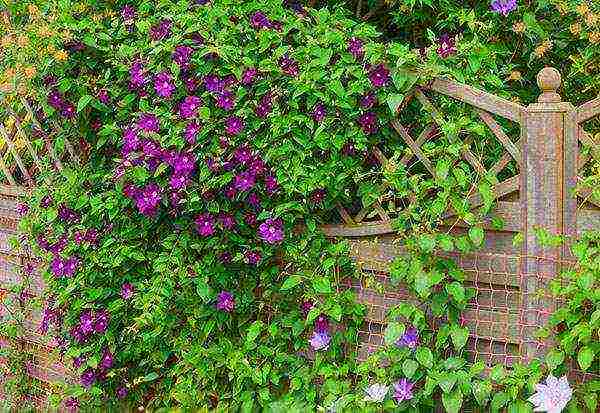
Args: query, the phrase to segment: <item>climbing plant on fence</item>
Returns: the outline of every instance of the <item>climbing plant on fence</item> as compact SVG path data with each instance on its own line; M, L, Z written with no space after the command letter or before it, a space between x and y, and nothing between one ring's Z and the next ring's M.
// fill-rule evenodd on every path
M495 203L490 191L500 178L478 167L481 157L514 173L515 167L475 113L443 97L436 105L448 111L445 117L413 108L401 112L409 120L436 121L438 126L418 140L430 165L414 165L410 175L404 158L418 147L398 138L398 114L415 87L448 70L440 63L452 47L420 55L401 43L379 44L374 28L351 20L343 11L314 10L276 1L224 1L121 5L118 15L76 15L67 23L75 38L70 59L44 75L45 100L40 102L49 124L57 120L69 135L80 137L90 159L80 168L65 168L62 174L39 174L50 182L39 186L30 200L22 228L31 235L28 242L46 262L47 299L40 324L54 338L73 374L58 402L68 409L124 404L151 407L181 406L252 410L262 406L277 410L358 407L369 409L425 409L440 405L455 413L468 405L530 409L525 400L548 369L538 362L509 370L494 368L488 378L481 377L486 365L468 362L466 351L468 332L460 317L473 293L464 282L464 274L452 261L434 256L433 249L438 245L470 251L482 244L484 217ZM381 201L403 197L410 207L395 220L414 256L409 267L398 261L392 275L421 300L400 304L387 314L386 346L364 361L357 354L359 332L366 310L347 286L360 277L349 260L347 243L327 240L318 225L337 219L340 204L344 220L370 207L382 214ZM439 231L448 203L472 229L460 236ZM490 143L486 148L459 140L466 132ZM473 211L465 201L478 194L484 207Z

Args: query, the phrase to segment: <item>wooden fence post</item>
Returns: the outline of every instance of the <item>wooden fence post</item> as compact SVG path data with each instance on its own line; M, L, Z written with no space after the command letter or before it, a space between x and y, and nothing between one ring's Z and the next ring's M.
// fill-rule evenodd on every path
M522 288L524 300L522 314L524 354L525 362L541 355L547 345L544 340L537 339L536 334L540 328L544 326L549 316L554 311L555 304L549 296L548 285L551 279L560 273L563 260L567 255L568 247L543 245L537 234L541 230L551 235L576 235L576 200L569 191L575 182L577 165L577 126L574 115L575 109L572 104L563 101L557 92L561 85L561 75L556 69L547 67L540 71L537 77L537 82L542 92L537 103L530 104L523 113L522 126L522 139L521 204L523 231L522 258L521 264Z

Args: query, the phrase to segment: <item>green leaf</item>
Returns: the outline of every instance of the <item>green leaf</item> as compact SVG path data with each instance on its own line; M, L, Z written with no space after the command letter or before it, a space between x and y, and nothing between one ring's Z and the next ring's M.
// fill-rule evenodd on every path
M433 355L430 349L426 347L418 347L415 353L415 356L417 360L418 360L420 364L430 369L433 365Z
M318 277L314 279L312 283L314 290L318 293L324 294L328 294L332 292L331 284L329 278L325 277Z
M492 390L492 383L485 381L474 381L472 384L472 389L473 395L478 404L482 406L486 405L490 397Z
M579 365L583 371L586 371L591 365L594 359L595 355L593 351L590 347L586 346L582 348L581 348L578 354L577 359Z
M293 288L299 284L301 283L302 279L300 276L296 275L292 275L288 277L287 277L282 286L281 285L281 290L285 291Z
M509 399L509 395L505 392L499 391L501 392L496 392L493 397L490 406L491 411L495 413L499 412L501 408L502 408L508 403Z
M385 345L391 345L398 341L405 332L405 328L404 324L396 322L390 322L386 328L384 333Z
M547 353L545 360L548 367L550 371L554 370L557 367L563 363L565 356L563 352L555 349L553 349Z
M246 345L250 347L254 347L256 339L260 334L263 327L263 322L259 320L257 320L249 327L248 332L246 338Z
M158 373L154 372L147 374L142 380L145 382L153 381L159 377Z
M418 363L415 361L411 359L407 359L403 362L402 367L402 371L405 376L409 379L413 377L418 368Z
M459 413L462 406L463 400L463 394L457 390L451 393L442 393L442 402L444 407L448 413Z
M446 284L446 289L449 295L453 297L455 301L462 304L465 300L465 290L462 284L458 282L453 282L447 285Z
M473 243L476 247L480 247L483 243L484 239L484 232L482 228L480 227L471 227L468 232L469 237Z
M455 373L448 372L443 375L439 380L438 384L441 389L442 389L444 393L450 393L454 387L457 381L457 377Z
M450 332L451 338L454 345L457 350L461 350L466 344L468 339L469 331L467 327L461 327L457 325L452 325Z
M396 116L398 109L401 105L404 100L404 95L400 94L390 94L387 99L387 102L392 114Z
M83 95L79 100L77 106L77 113L79 113L87 107L87 106L93 98L93 96L89 95Z
M496 382L501 382L504 378L506 376L506 372L504 366L500 364L493 366L491 370L490 371L490 379Z

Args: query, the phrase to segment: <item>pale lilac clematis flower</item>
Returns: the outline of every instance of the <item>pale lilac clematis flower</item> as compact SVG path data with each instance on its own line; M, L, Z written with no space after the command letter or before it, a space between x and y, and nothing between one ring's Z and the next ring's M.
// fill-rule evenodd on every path
M373 402L377 403L383 401L388 393L389 387L382 384L376 383L371 385L364 389L366 395L363 401L369 402Z
M315 351L326 350L328 349L331 339L330 335L326 331L318 332L315 331L312 336L309 342L311 346Z
M491 3L491 8L493 11L506 16L517 8L517 0L493 0Z
M546 384L542 384L540 383L536 385L536 393L527 400L536 406L533 411L537 412L558 413L562 412L572 397L573 393L565 375L559 379L550 374L546 380Z
M403 401L413 399L413 394L412 392L414 384L406 379L407 378L403 378L394 384L394 398L399 404Z

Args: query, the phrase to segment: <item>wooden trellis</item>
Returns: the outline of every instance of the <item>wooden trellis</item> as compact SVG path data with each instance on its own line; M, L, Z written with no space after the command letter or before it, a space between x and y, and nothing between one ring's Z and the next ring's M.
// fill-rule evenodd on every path
M471 332L470 350L475 358L491 363L507 363L528 360L542 353L547 345L536 337L536 333L546 322L554 305L547 292L548 282L572 261L568 245L557 247L544 246L535 234L541 228L554 235L561 234L574 237L586 230L600 229L600 200L594 197L592 188L580 188L586 164L593 158L600 160L600 145L583 128L583 124L600 114L600 97L578 107L563 101L557 92L562 84L559 72L551 68L544 68L538 75L538 84L542 92L537 102L526 107L459 83L437 78L430 86L418 88L405 99L405 103L416 98L424 110L431 114L432 122L417 136L411 136L409 129L397 119L391 124L411 152L399 161L406 166L415 159L435 178L433 163L421 148L428 141L436 138L444 115L427 95L438 94L469 105L503 147L504 153L488 170L469 148L469 142L465 142L461 155L477 174L500 174L512 161L517 171L493 186L493 195L497 202L492 214L504 220L503 230L497 230L488 221L485 245L475 253L438 253L456 260L478 292L463 317ZM380 294L371 287L355 284L359 297L369 307L368 320L362 333L362 357L382 344L387 309L410 297L407 291L402 291L390 285L388 276L389 266L396 257L405 254L401 239L393 234L392 220L380 202L353 215L340 206L340 215L344 223L339 225L328 225L323 228L329 236L349 238L354 258L363 270L372 273L384 286L384 293ZM450 208L446 214L448 230L456 234L465 232L467 225L456 220L455 214ZM518 139L511 139L495 117L519 124L520 130ZM467 197L470 207L478 207L484 202L478 194ZM384 168L388 159L378 150L375 154ZM512 241L517 233L522 234L523 244L515 246ZM579 156L581 144L590 148L589 155Z

